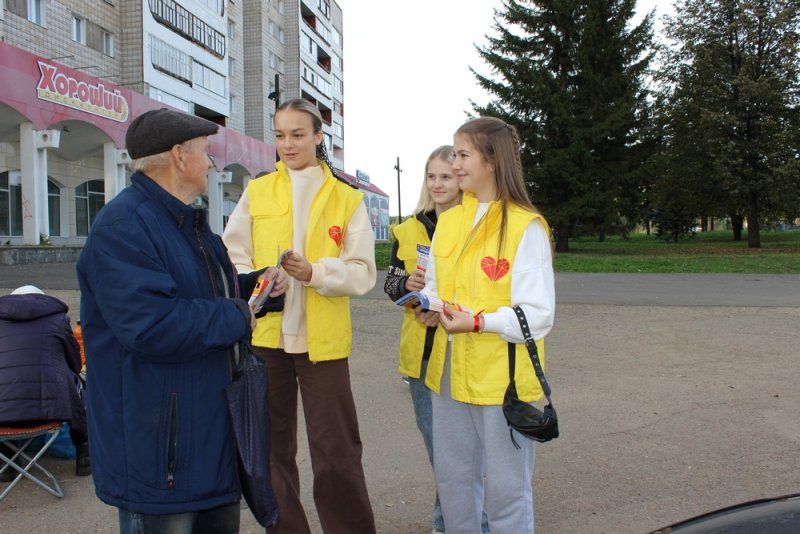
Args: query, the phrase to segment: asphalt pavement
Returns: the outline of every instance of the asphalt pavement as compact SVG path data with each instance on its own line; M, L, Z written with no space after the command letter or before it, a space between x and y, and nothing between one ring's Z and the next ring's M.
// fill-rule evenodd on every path
M557 308L555 329L547 336L547 372L563 435L552 443L537 445L534 487L537 533L644 533L695 515L744 501L800 492L796 473L800 471L800 365L800 275L672 275L559 273L556 277ZM374 289L364 297L352 299L354 339L350 368L364 450L363 462L379 533L389 534L429 534L434 484L422 441L415 426L408 391L396 371L401 312L384 296L382 273ZM117 533L117 511L96 499L91 477L74 477L74 462L45 457L44 464L58 476L66 494L61 500L24 480L0 504L0 533ZM80 311L74 264L0 266L0 295L24 284L34 284L69 303L73 319ZM322 532L314 511L310 464L301 413L298 456L303 501L314 533ZM243 508L241 533L262 532L249 512Z
M556 297L559 304L600 304L662 306L759 306L776 307L800 305L800 275L726 274L646 274L624 273L557 273L556 278ZM68 290L79 290L74 263L52 263L48 264L14 265L0 265L0 288L14 288L28 283L43 289ZM363 298L386 299L383 288L385 272L379 272L375 287Z

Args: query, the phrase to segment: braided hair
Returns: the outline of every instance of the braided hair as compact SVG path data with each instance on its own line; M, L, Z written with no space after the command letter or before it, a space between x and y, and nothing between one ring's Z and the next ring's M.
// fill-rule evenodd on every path
M525 184L520 153L521 145L516 128L497 118L491 117L482 117L468 121L456 131L456 135L462 135L468 138L473 147L482 154L485 159L493 164L495 171L495 182L498 199L501 203L502 214L498 250L498 256L501 252L507 225L507 204L512 202L533 212L538 212L530 200Z
M315 104L308 100L301 98L294 98L283 103L277 108L276 113L282 110L292 110L304 112L311 116L314 133L322 131L322 126L323 122L321 113ZM330 159L323 138L323 141L316 145L316 157L326 165L335 178L352 187L356 187L337 173Z

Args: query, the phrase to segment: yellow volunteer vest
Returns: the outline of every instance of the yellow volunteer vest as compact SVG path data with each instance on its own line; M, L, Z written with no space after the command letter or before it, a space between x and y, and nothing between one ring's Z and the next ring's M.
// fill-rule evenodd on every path
M515 205L508 205L506 234L501 254L498 258L498 241L502 214L500 201L492 202L487 211L473 229L472 224L479 204L473 194L464 193L462 204L443 213L438 222L433 253L438 294L442 299L455 302L476 312L483 310L488 314L502 307L511 305L511 274L517 248L530 222L539 218L547 229L546 221L540 215ZM451 350L451 384L452 398L458 401L480 405L501 405L509 380L508 357L508 343L494 332L453 334ZM542 392L524 343L516 346L515 379L520 400L531 401L541 398ZM431 355L427 370L426 385L438 395L443 372L445 355L442 351ZM536 342L543 367L545 360L543 339Z
M399 362L399 373L419 379L427 328L417 320L413 309L407 308L404 313L404 317L400 337ZM431 243L423 224L413 217L394 228L394 233L398 243L397 257L404 263L405 271L410 274L417 268L417 244L430 246ZM438 326L434 340L432 352L444 352L446 345L446 332Z
M258 269L276 264L278 252L293 247L293 222L291 180L283 163L279 161L276 165L277 171L249 182L250 213L252 224L254 267ZM320 162L325 174L323 182L312 203L308 221L305 250L299 252L313 263L324 257L338 257L343 247L343 238L352 215L362 201L364 194L333 177L327 166ZM345 358L350 355L352 334L349 297L327 297L319 295L315 289L305 286L307 333L309 356L312 362ZM253 344L260 347L277 348L281 329L282 313L275 312L260 319L253 334Z

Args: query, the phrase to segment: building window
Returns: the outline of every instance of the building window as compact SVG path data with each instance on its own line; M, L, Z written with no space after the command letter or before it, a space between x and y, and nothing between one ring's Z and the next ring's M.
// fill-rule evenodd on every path
M202 87L212 92L221 96L225 96L225 77L219 73L215 71L203 64L197 61L193 61L193 71L194 75L192 80L195 85Z
M300 46L301 50L307 53L312 57L316 59L317 45L305 31L301 31L300 38Z
M154 87L149 86L148 96L154 100L170 105L187 113L192 113L193 111L191 104L187 101L179 98Z
M5 172L0 173L0 237L23 236L22 205L22 200L20 176L19 172Z
M334 52L331 57L332 57L332 62L333 66L339 70L343 70L343 64L341 56Z
M76 225L76 234L79 236L88 236L89 230L101 208L103 207L105 198L104 193L104 184L102 180L89 180L76 188L75 195Z
M344 137L343 132L343 128L342 124L334 120L333 124L333 128L334 134L341 138L343 138Z
M188 39L205 48L220 58L225 57L225 36L202 20L191 13L185 8L173 0L149 0L150 10L155 19L162 24L176 31Z
M27 16L28 20L41 26L45 26L45 0L27 0Z
M271 19L269 21L269 31L271 35L282 43L285 43L285 36L283 28Z
M232 116L236 111L237 102L236 101L236 97L233 95L231 95L229 101L230 110L229 111L229 116Z
M72 36L72 40L81 44L86 44L86 19L77 15L73 14L71 20Z
M224 13L224 0L197 0L202 4L209 8L210 10L216 14L221 15Z
M272 52L269 52L269 66L280 73L284 73L284 60Z
M101 30L102 53L108 56L113 57L115 52L114 47L114 35L107 31Z
M318 0L318 7L323 14L324 14L326 18L330 19L330 5L328 1L326 0Z
M61 199L60 188L52 181L48 179L48 217L49 221L48 236L60 236L61 234L60 224L61 210Z
M302 64L302 70L301 75L303 79L316 88L323 94L328 97L331 97L331 84L313 69L305 64Z
M341 94L343 93L343 85L342 81L339 77L334 75L333 78L333 86L334 90Z
M229 63L228 75L230 76L234 76L236 68L235 70L236 63L234 58L230 56L229 55L228 65Z
M333 28L332 33L332 44L336 46L337 48L341 48L342 44L342 40L341 33L335 28Z
M150 36L151 46L151 61L154 68L188 83L192 82L192 57L152 35Z
M317 32L323 39L326 43L330 43L332 39L331 31L323 24L317 24L315 28Z
M228 37L232 39L235 38L236 32L236 26L234 21L232 20L228 20Z
M275 7L279 13L283 14L284 12L284 0L272 0L273 7Z

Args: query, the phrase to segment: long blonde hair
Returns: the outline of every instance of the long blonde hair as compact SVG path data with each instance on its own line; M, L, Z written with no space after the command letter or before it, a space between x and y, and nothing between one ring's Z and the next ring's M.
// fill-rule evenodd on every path
M452 163L454 159L454 150L452 145L442 145L434 150L427 159L424 170L425 173L418 203L415 209L415 213L427 213L435 208L434 202L427 185L427 180L428 168L431 162L438 159L448 163Z

